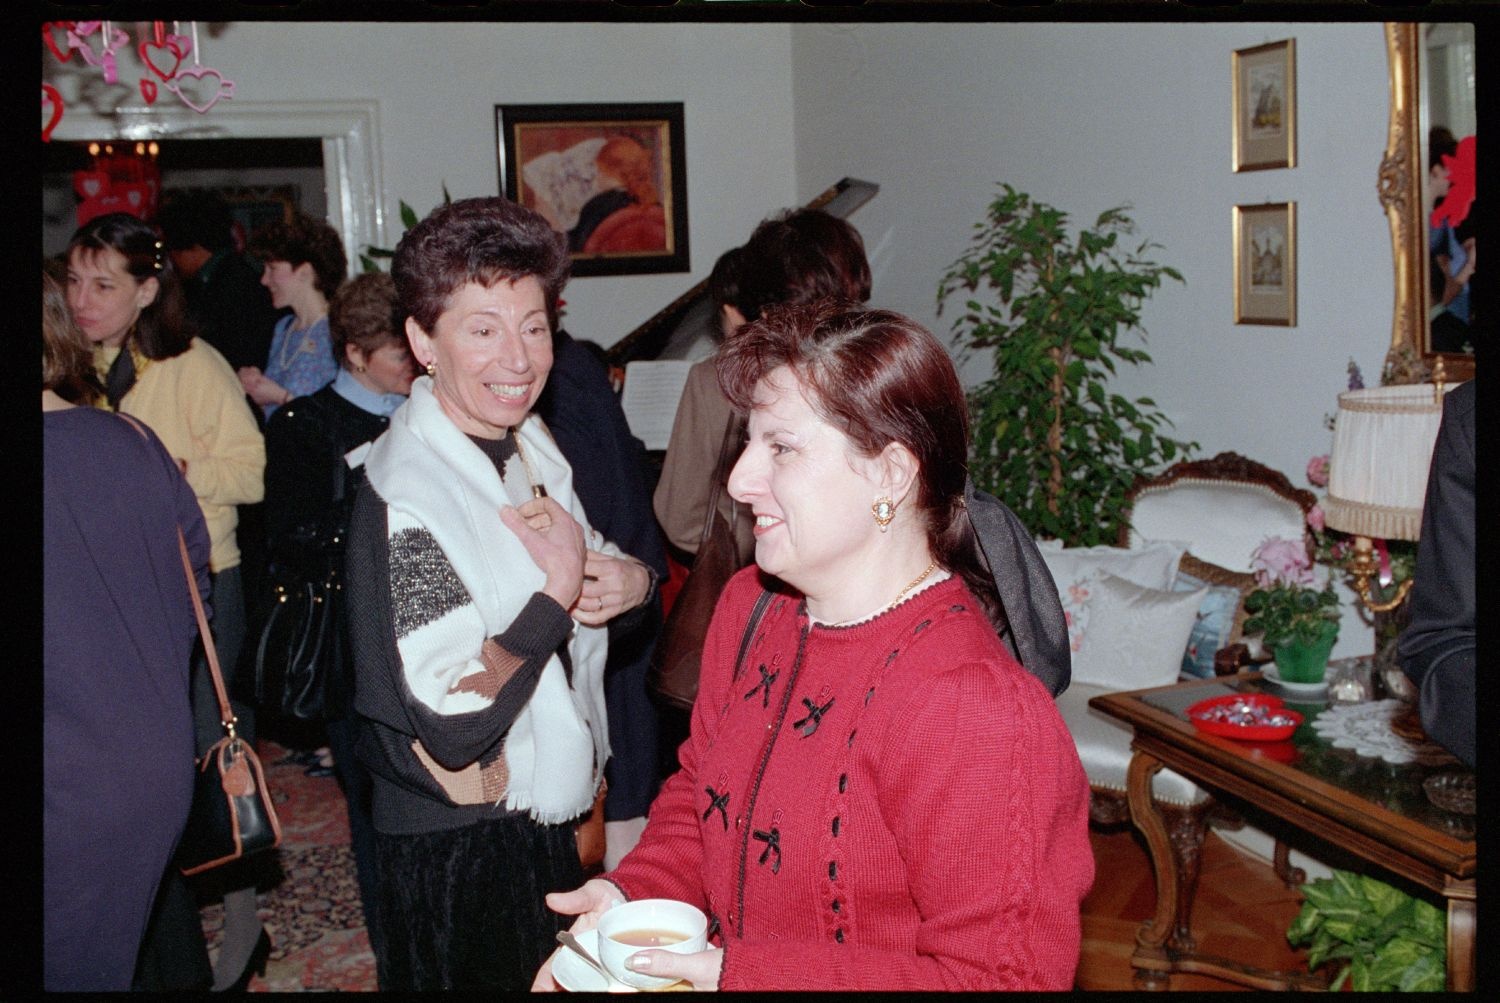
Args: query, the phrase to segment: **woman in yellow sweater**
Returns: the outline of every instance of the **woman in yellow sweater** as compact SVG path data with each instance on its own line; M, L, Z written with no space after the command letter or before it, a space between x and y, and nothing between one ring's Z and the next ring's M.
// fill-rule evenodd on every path
M209 531L214 639L221 665L234 667L245 633L244 601L235 531L238 505L259 502L263 496L264 444L235 372L217 350L192 333L179 283L163 244L149 224L131 215L118 212L94 218L73 235L68 248L67 299L75 320L94 347L94 365L106 388L106 407L132 415L150 426L182 470L199 503ZM236 881L225 867L221 872L230 891L225 898L225 940L216 965L214 989L224 989L242 980L253 960L263 960L269 943L256 917L253 876ZM202 666L195 669L193 700L199 753L221 735L217 706ZM254 741L253 709L235 702L239 734ZM194 949L190 946L175 945L171 952Z

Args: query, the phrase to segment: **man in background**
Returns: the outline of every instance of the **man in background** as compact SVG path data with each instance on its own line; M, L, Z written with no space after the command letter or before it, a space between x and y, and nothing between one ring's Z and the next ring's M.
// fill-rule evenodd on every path
M262 268L236 249L233 237L233 221L226 202L214 193L195 189L164 192L165 202L156 220L172 263L182 279L190 311L204 339L214 346L237 371L240 366L265 367L274 326L281 313L272 306L269 292L260 282Z

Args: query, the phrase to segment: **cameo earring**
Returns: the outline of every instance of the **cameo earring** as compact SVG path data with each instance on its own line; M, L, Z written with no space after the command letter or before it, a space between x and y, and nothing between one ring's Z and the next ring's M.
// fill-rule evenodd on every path
M894 504L889 497L881 497L872 504L871 508L874 518L882 533L887 532L894 515Z

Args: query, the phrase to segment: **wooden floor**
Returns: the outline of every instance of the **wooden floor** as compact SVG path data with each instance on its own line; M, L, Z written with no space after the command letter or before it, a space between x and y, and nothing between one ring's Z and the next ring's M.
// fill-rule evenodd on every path
M1299 893L1284 886L1268 864L1219 838L1211 829L1206 841L1191 926L1200 950L1266 969L1305 971L1305 951L1295 950L1286 943L1285 932L1302 905ZM1154 877L1144 842L1129 825L1110 831L1090 830L1097 868L1093 890L1083 905L1083 945L1076 987L1087 990L1134 990L1130 960L1138 928L1155 911ZM1171 976L1171 991L1234 990L1244 988L1219 979L1188 973Z

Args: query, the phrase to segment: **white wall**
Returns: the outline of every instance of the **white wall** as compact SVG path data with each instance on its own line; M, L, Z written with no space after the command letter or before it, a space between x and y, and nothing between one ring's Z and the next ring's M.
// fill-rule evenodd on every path
M805 202L842 176L864 177L881 185L880 196L853 215L873 256L875 304L905 311L945 335L950 321L935 312L937 278L959 254L1000 180L1087 221L1109 206L1131 203L1142 234L1165 246L1158 258L1185 273L1187 285L1168 284L1146 305L1144 321L1154 365L1120 375L1122 393L1151 396L1205 456L1231 449L1282 470L1301 487L1306 459L1329 448L1323 415L1332 412L1351 356L1375 385L1391 329L1392 285L1388 232L1375 190L1386 125L1386 60L1380 24L468 24L230 22L203 43L205 60L237 82L236 99L256 102L377 101L385 218L395 222L398 199L424 213L440 201L443 184L455 198L497 193L494 104L677 100L685 103L691 273L573 280L566 293L569 330L608 346L707 274L717 256L772 210ZM1298 167L1236 174L1230 168L1230 53L1287 36L1297 38ZM1232 324L1231 206L1268 200L1298 202L1298 325L1290 329ZM1371 633L1348 614L1335 655L1368 653ZM70 116L88 118L88 107L65 90ZM400 231L388 221L387 247Z
M200 32L204 63L218 68L236 84L234 101L259 102L377 101L386 231L383 246L393 246L401 231L397 206L402 199L422 215L440 203L444 184L454 199L499 193L494 105L528 103L683 101L688 184L690 272L642 276L576 278L565 291L567 328L576 336L610 345L707 275L718 254L743 238L765 212L795 202L789 26L488 23L303 23L234 21L212 35ZM78 100L72 65L55 70L74 127L91 116L88 103ZM120 94L134 89L135 80L122 66ZM203 116L205 129L214 128L215 109ZM96 115L101 135L110 131L109 121Z
M1374 386L1390 339L1393 293L1388 227L1376 193L1376 175L1387 135L1387 64L1381 24L800 24L792 32L798 194L805 200L832 179L849 173L881 184L881 194L853 217L873 255L874 303L909 313L946 338L956 305L938 317L935 296L940 273L966 248L973 227L1003 180L1087 223L1112 205L1132 204L1140 235L1164 245L1155 258L1182 271L1187 285L1167 282L1142 312L1153 365L1120 373L1115 386L1128 396L1150 396L1175 423L1177 437L1200 442L1202 457L1230 449L1279 469L1303 488L1305 461L1331 445L1323 416L1334 411L1351 356ZM1289 37L1296 37L1298 167L1236 174L1231 169L1231 51ZM1270 200L1298 202L1298 315L1296 328L1233 324L1231 206ZM1374 646L1369 629L1347 612L1336 655L1367 653Z

